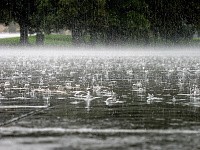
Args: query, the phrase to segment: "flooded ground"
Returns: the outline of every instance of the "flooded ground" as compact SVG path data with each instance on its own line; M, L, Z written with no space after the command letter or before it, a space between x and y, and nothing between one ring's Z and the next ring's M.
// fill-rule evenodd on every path
M70 149L164 149L199 149L200 125L199 111L200 105L200 56L197 51L193 51L190 56L181 54L177 55L178 51L170 53L165 51L152 54L146 51L140 52L130 52L125 51L123 56L121 51L102 56L102 52L97 52L94 58L94 52L83 55L77 52L60 51L55 55L46 55L26 52L16 51L12 54L5 52L1 55L0 64L1 71L0 76L0 141L1 149L51 149L55 150ZM163 56L164 52L169 56Z

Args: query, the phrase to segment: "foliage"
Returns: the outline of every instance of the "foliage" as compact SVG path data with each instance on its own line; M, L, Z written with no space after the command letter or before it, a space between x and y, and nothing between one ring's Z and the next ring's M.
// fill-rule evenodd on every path
M16 22L20 25L20 40L21 44L27 44L28 42L28 29L30 25L30 17L35 11L37 6L36 4L36 0L2 0L0 6L1 12L6 15L4 16L3 17L4 22L12 21L12 20Z
M108 32L107 36L109 43L113 43L111 42L118 43L123 42L130 41L130 42L134 39L138 40L145 37L148 37L148 35L150 24L146 17L146 13L148 12L146 3L142 1L136 0L123 1L117 0L118 1L107 0L106 7L108 14L108 19L107 17L108 23Z
M57 31L59 27L58 26L57 12L58 10L58 0L36 0L37 7L35 12L31 17L31 32L35 33L44 33L49 34L54 30L52 29L57 29Z
M167 43L180 43L183 41L192 39L192 36L195 30L200 30L200 0L190 0L192 1L184 0L129 0L125 1L119 0L47 0L2 0L0 6L0 13L1 15L0 22L7 24L12 21L19 23L21 36L20 41L23 43L27 43L28 37L28 29L30 33L49 34L52 32L57 32L61 29L68 29L72 31L72 44L78 46L88 44L94 45L98 43L104 43L110 45L119 45L133 43L143 43L147 44L151 41L164 41ZM89 42L86 40L89 36Z
M193 32L195 28L195 24L197 24L198 17L200 12L199 12L198 8L200 4L198 1L194 0L189 1L185 0L146 0L147 5L148 3L149 9L150 14L149 12L148 18L151 24L151 29L153 32L156 39L157 41L158 36L159 36L167 42L168 41L175 42L173 43L178 43L182 40L188 39L192 37Z
M84 44L86 42L84 37L88 34L90 34L92 40L97 37L97 33L101 32L105 25L105 19L104 21L105 11L104 7L105 3L105 0L86 0L82 1L78 0L60 0L59 4L60 8L58 12L60 19L60 20L65 28L70 29L72 32L72 36L74 45Z

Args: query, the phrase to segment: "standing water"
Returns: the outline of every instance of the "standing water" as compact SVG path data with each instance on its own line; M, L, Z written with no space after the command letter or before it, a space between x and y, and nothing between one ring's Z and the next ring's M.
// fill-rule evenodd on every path
M2 51L0 58L0 66L1 70L0 75L0 138L0 149L73 149L184 149L196 149L200 148L198 140L200 136L200 121L199 117L200 97L200 56L197 50L183 52L176 50L170 50L163 49L145 50L141 49L135 50L64 50L43 50L43 51L28 49L27 51L13 50Z

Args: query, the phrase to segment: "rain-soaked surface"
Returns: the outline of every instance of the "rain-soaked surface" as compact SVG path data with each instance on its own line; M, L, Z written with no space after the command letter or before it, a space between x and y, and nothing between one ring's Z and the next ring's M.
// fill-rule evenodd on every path
M200 135L200 120L199 116L200 102L200 56L197 51L182 53L178 51L130 52L125 51L124 53L116 51L112 54L109 50L106 55L104 49L103 53L96 51L89 51L89 53L77 51L73 52L65 51L58 51L49 55L42 55L48 51L42 52L37 51L31 52L14 51L11 53L3 52L0 58L0 126L0 149L51 149L55 150L72 149L166 149L200 149L200 145L199 141Z

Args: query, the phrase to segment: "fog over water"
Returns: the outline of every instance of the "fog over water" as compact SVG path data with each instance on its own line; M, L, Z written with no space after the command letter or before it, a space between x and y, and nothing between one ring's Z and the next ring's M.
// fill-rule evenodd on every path
M200 56L200 54L199 47L193 47L185 46L187 47L182 46L184 47L145 47L125 48L113 48L115 47L109 48L91 48L93 47L85 48L74 48L54 47L10 47L12 48L6 47L1 47L0 50L0 56L98 56L100 57L113 56L117 57L122 56Z

